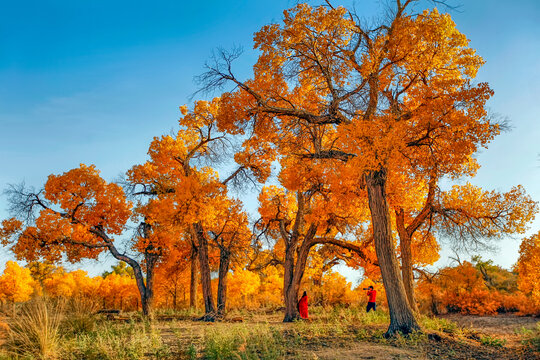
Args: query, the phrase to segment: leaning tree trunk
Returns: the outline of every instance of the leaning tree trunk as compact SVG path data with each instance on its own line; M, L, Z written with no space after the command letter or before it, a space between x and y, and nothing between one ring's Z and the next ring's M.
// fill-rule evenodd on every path
M407 299L403 282L399 273L399 268L392 237L391 222L387 200L386 189L386 173L384 169L377 171L372 171L366 174L366 184L368 195L369 208L371 213L374 239L376 253L380 268L388 302L390 317L390 325L385 335L390 336L394 335L397 331L407 334L420 329L416 319Z
M220 248L220 258L218 278L217 301L217 311L218 317L223 317L225 313L226 308L227 286L227 275L229 270L230 258L230 251L224 248Z
M199 242L198 250L200 270L201 282L205 309L205 313L200 320L205 321L215 321L216 313L212 294L211 283L211 275L208 254L208 244L207 239L203 232L202 225L194 223L193 228L195 235Z
M401 259L401 271L407 299L412 310L416 313L418 313L418 309L414 291L414 281L412 263L411 236L406 229L404 223L404 214L403 209L396 210L396 223L400 241Z
M147 265L147 280L145 284L143 273L140 264L135 260L119 252L109 239L109 249L114 258L125 262L132 267L138 290L140 295L143 314L144 317L150 317L153 297L153 273L155 265L155 261L150 261ZM109 238L104 235L102 235L105 240Z
M192 243L190 258L190 308L197 308L197 264L198 250L194 243Z

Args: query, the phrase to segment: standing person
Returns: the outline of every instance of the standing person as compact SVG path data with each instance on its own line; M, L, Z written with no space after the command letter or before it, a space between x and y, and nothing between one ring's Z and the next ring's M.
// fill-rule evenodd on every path
M369 312L372 308L375 312L376 310L376 295L377 293L373 286L369 286L368 288L364 288L364 290L368 290L367 293L368 298L368 302L366 310L366 312Z
M301 318L303 319L307 319L308 317L308 298L307 293L305 290L301 298L298 303L298 308L300 315Z

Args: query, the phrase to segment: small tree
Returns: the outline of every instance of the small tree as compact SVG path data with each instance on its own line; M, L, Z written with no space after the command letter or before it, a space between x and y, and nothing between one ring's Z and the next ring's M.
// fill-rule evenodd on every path
M153 291L153 270L163 250L159 245L159 232L152 229L143 221L139 226L138 235L133 238L132 247L143 258L142 262L118 249L118 243L113 236L120 236L125 228L126 222L134 213L131 202L127 201L121 187L113 183L108 183L100 177L97 168L81 164L79 168L75 168L60 175L50 175L43 190L37 192L26 189L22 186L18 187L12 186L8 193L12 212L23 221L12 219L4 221L1 234L3 242L12 244L12 249L18 258L34 261L42 257L53 262L61 262L64 256L72 263L78 262L83 259L97 259L98 255L105 251L118 260L126 263L132 268L140 295L143 313L146 316L150 315Z

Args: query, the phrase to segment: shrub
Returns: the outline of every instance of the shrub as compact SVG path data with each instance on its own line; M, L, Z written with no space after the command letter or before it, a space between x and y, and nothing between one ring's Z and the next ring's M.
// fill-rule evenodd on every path
M480 337L480 340L481 344L488 346L497 347L503 347L506 343L506 341L507 340L494 337L487 335Z

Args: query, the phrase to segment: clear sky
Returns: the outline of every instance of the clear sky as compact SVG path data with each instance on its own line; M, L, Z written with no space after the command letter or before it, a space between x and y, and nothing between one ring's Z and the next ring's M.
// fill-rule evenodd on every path
M178 106L189 102L188 97L197 89L192 78L200 73L214 48L244 46L245 54L236 65L236 72L245 77L250 75L256 54L252 50L252 35L263 25L280 20L284 9L294 6L295 0L254 1L250 0L222 1L213 0L201 1L156 0L148 2L98 0L88 1L56 0L43 1L27 0L11 1L3 0L0 17L0 189L22 181L39 188L49 174L65 172L81 163L96 164L105 178L111 180L134 164L144 162L150 140L175 128L179 114ZM506 191L513 185L522 184L536 201L540 200L540 125L537 119L540 113L540 2L536 0L462 0L460 8L451 13L460 30L470 38L471 44L487 62L478 75L478 81L488 81L496 93L489 103L491 110L509 118L514 130L499 137L478 156L482 167L473 182L485 188ZM517 259L519 239L506 239L499 243L500 252L486 255L508 269ZM356 0L356 10L368 17L382 9L379 0ZM7 218L5 197L0 197L0 218ZM0 269L10 256L4 249L0 255ZM540 229L538 218L531 226L530 234ZM86 269L90 270L96 263L85 263Z

